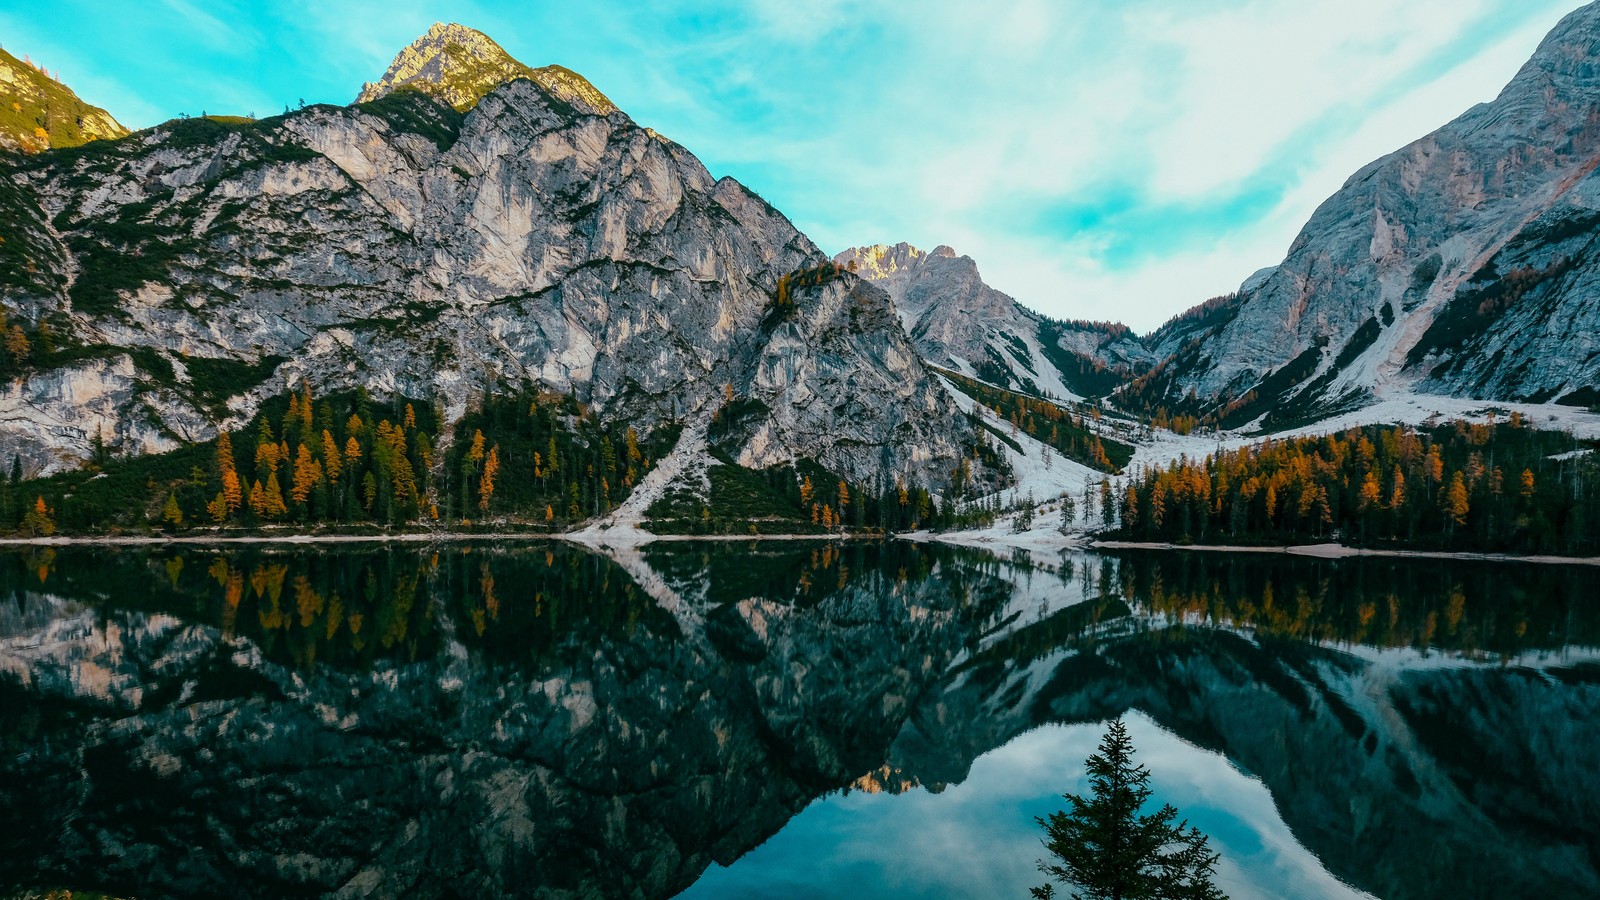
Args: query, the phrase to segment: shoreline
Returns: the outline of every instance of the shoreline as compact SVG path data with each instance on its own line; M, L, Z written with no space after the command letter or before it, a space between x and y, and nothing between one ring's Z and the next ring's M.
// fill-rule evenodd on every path
M1094 541L1088 544L1088 549L1117 550L1121 549L1276 554L1334 560L1361 557L1376 557L1487 561L1498 562L1600 566L1600 557L1574 557L1547 555L1523 555L1467 551L1440 551L1362 548L1330 543L1306 545L1270 545L1264 546L1197 544L1183 545L1163 542Z
M21 547L208 545L428 544L433 543L508 542L535 543L557 541L599 549L635 549L651 543L841 541L900 540L1003 551L1046 549L1029 543L994 540L960 540L961 532L941 534L922 531L896 535L818 534L657 534L635 529L617 529L611 533L589 530L544 534L524 532L403 532L364 534L319 534L309 533L246 535L54 535L46 537L0 537L0 548ZM1438 551L1349 547L1341 544L1275 545L1179 544L1157 541L1062 541L1056 549L1092 551L1147 550L1286 555L1335 560L1360 557L1475 560L1495 562L1600 566L1600 556L1582 557L1507 554L1476 551Z
M778 534L742 535L714 534L708 535L656 534L640 531L619 531L615 534L587 531L543 534L528 532L405 532L362 534L321 534L309 533L250 535L53 535L45 537L0 537L0 547L127 546L284 544L292 545L382 543L461 543L485 541L529 543L559 541L597 548L630 548L658 542L826 541L887 539L894 536L843 534Z

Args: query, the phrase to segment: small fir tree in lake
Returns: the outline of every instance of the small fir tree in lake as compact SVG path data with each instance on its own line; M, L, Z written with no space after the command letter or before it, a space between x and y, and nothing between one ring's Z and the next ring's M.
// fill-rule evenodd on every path
M1179 812L1168 803L1151 815L1139 814L1151 794L1149 771L1133 762L1134 747L1120 718L1112 722L1096 753L1087 758L1091 795L1064 794L1071 808L1037 820L1046 830L1045 846L1054 860L1039 863L1040 871L1073 889L1072 897L1084 900L1225 900L1225 895L1211 882L1218 856L1208 850L1208 838L1185 820L1175 822ZM1052 900L1056 895L1053 883L1030 889L1035 900Z

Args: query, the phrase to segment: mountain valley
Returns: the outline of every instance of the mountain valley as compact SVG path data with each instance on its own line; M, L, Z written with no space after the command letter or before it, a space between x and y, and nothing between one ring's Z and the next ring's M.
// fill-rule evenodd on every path
M1115 322L1051 320L984 283L973 260L945 246L870 245L828 257L778 211L732 178L714 178L688 150L633 121L587 80L562 66L527 67L474 29L435 24L348 106L315 105L260 120L221 116L177 119L133 134L32 67L5 57L10 92L77 104L72 130L40 111L41 135L10 125L4 208L0 438L14 481L53 477L47 506L78 491L107 493L91 476L184 450L216 460L211 489L115 495L133 515L56 517L137 530L177 497L177 521L198 525L225 469L216 441L235 434L239 453L271 445L266 468L244 463L243 491L297 477L283 403L304 394L306 428L293 427L320 490L336 470L322 444L373 446L380 424L405 434L418 485L403 518L482 518L552 527L790 530L982 523L1024 499L1079 493L1122 471L1201 451L1181 436L1204 430L1220 448L1278 432L1500 412L1600 436L1600 370L1589 245L1600 231L1590 174L1600 157L1599 4L1565 18L1499 98L1360 171L1310 219L1285 260L1142 336ZM562 396L548 429L577 436L590 420L620 436L603 448L576 437L588 470L558 482L578 496L512 488L493 501L483 492L486 448L462 463L461 441L486 440L510 478L544 480L556 447L538 455L494 403L522 402L533 414ZM437 424L425 435L397 428L408 404ZM651 451L616 463L622 429ZM29 491L17 487L4 519L21 520ZM283 521L319 521L306 497ZM364 434L336 426L365 407ZM160 482L150 462L122 479ZM499 425L458 433L469 416ZM243 496L214 521L232 525Z

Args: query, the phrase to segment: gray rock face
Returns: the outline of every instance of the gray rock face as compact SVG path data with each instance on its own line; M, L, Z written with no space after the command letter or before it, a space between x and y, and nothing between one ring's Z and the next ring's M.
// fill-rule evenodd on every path
M756 402L759 414L735 431L736 462L758 469L792 459L795 447L830 447L824 454L833 470L863 480L882 470L915 473L931 472L962 453L969 441L962 427L946 433L943 426L965 421L901 329L888 294L859 279L848 277L822 286L796 289L794 313L771 329L739 394ZM897 457L890 450L904 446L904 455ZM840 434L842 423L848 423L849 433Z
M160 449L164 440L203 438L248 420L262 400L305 378L320 392L355 388L434 399L451 422L492 382L572 390L607 416L624 417L646 430L666 416L709 418L729 387L766 404L765 417L730 454L759 463L808 456L852 475L886 466L937 484L953 466L966 429L891 317L888 297L851 277L798 296L793 321L775 322L770 315L778 276L826 261L813 244L777 211L732 179L714 179L689 151L630 120L601 97L520 77L490 90L464 116L424 92L368 88L377 101L345 108L321 106L257 123L180 120L91 152L48 153L10 171L38 223L41 276L0 293L6 312L35 321L53 320L84 356L113 361L29 373L0 392L0 445L21 451L30 473L59 469L84 456L97 427L124 449ZM88 407L74 400L75 385L104 382L107 365L133 382L130 391L96 390L107 402ZM412 47L397 60L387 81L415 84L436 74ZM255 385L241 393L207 376L221 368Z
M515 60L487 35L458 24L435 23L429 31L402 51L379 81L365 84L356 102L369 102L403 89L419 90L440 98L459 111L470 109L493 88L518 78L527 78L548 92L569 102L580 100L604 114L617 108L584 78L561 66L531 68Z
M903 242L893 246L875 245L848 250L835 257L835 263L849 267L888 291L918 351L932 364L1018 391L1069 399L1102 394L1127 376L1153 362L1153 356L1127 327L1108 323L1060 322L1043 316L983 282L974 261L943 245L927 253Z
M1209 324L1197 351L1175 361L1172 396L1195 389L1201 398L1225 401L1257 389L1265 400L1298 406L1304 415L1405 391L1500 399L1553 399L1600 388L1600 307L1593 300L1600 273L1589 248L1600 221L1600 184L1593 173L1600 156L1600 5L1590 5L1564 18L1494 102L1479 105L1434 133L1361 169L1312 216L1282 264L1249 290L1235 312Z
M991 611L1001 586L976 568L947 565L930 578L924 549L884 544L818 567L808 549L763 550L763 588L749 591L749 554L733 548L672 558L677 579L709 593L675 620L614 565L567 546L473 557L451 548L435 559L445 578L426 578L429 554L404 552L366 563L379 598L370 609L313 588L327 571L313 553L264 560L191 557L188 566L114 558L129 606L96 606L61 564L46 585L31 574L0 600L0 809L33 826L0 832L0 891L87 884L125 896L210 897L221 887L244 896L639 898L674 897L715 861L727 864L766 839L813 799L876 769L919 695L951 665ZM537 600L530 584L552 565L557 566ZM473 578L476 592L459 592L457 578ZM216 609L209 621L180 610ZM74 567L90 583L96 566ZM214 565L224 583L198 573Z

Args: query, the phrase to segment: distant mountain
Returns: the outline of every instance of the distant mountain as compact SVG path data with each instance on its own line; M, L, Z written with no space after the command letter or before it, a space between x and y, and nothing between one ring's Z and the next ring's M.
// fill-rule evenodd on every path
M883 288L893 297L899 316L918 351L932 363L1015 391L1070 400L1106 395L1154 362L1154 355L1128 327L1113 323L1059 321L1043 316L983 282L974 261L943 245L927 253L903 242L893 246L877 245L851 249L837 255L833 260Z
M263 120L212 117L172 121L122 140L5 161L0 204L14 265L0 273L0 309L28 346L22 354L0 351L0 448L21 455L27 474L71 468L92 454L97 434L117 453L158 453L246 424L265 401L304 381L320 395L359 389L431 402L448 429L489 391L521 389L568 393L607 420L625 420L646 434L662 423L717 422L709 451L754 469L805 458L855 480L891 474L942 485L968 455L975 432L908 342L883 291L834 267L783 215L731 178L715 179L686 149L637 124L579 77L558 67L528 68L472 29L440 24L404 51L354 106L317 106ZM793 279L780 304L779 278Z
M1600 254L1600 39L1600 4L1591 4L1564 18L1495 101L1475 107L1437 131L1363 168L1315 212L1281 264L1253 273L1235 293L1207 300L1141 337L1118 325L1053 322L984 285L973 262L943 247L927 254L908 246L856 248L837 257L889 290L918 349L932 362L1019 391L1060 396L1106 395L1131 412L1185 412L1227 427L1290 428L1389 398L1419 395L1586 406L1600 404Z
M36 152L46 149L77 146L93 140L123 137L130 132L105 111L82 101L68 88L50 76L43 69L0 50L0 150Z
M515 60L487 35L462 25L436 23L421 37L399 53L380 81L365 83L356 103L376 101L398 90L417 90L439 98L461 113L469 110L493 89L519 78L529 79L554 98L581 102L603 115L616 111L615 105L583 77L563 67L554 65L533 69Z
M1600 247L1600 175L1600 5L1591 4L1564 18L1495 101L1478 105L1437 131L1363 168L1314 213L1278 267L1233 302L1216 306L1168 352L1159 372L1126 392L1131 405L1178 404L1193 391L1194 406L1217 413L1226 425L1290 426L1390 396L1412 393L1587 405L1600 401Z

